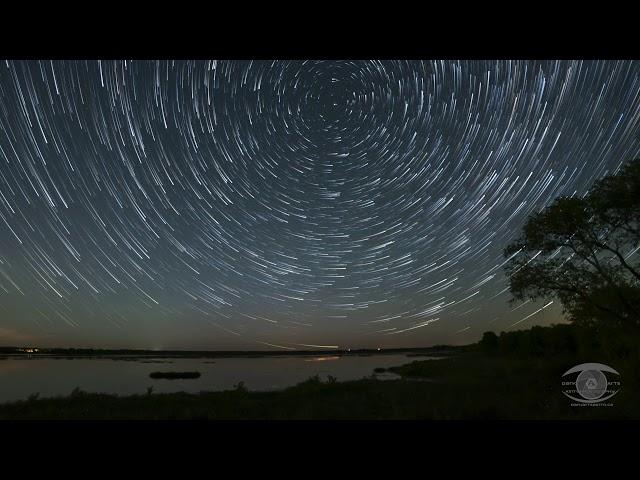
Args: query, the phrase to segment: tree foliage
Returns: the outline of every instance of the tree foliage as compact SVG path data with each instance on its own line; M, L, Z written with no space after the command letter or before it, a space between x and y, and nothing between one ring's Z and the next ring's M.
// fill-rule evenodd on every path
M640 220L640 158L628 163L615 174L609 175L598 181L585 197L560 197L544 210L529 217L518 239L505 248L504 253L508 260L506 269L514 301L558 298L570 320L583 325L606 324L640 327Z

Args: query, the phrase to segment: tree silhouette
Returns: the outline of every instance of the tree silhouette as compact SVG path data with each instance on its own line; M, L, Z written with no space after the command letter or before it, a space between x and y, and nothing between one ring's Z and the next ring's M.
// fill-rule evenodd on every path
M602 323L640 327L640 266L638 250L640 246L640 158L628 163L616 174L605 177L597 182L585 197L560 197L542 211L531 216L524 225L521 237L505 248L504 254L508 259L506 270L514 303L526 299L558 298L570 320L579 324L590 325Z
M483 336L479 343L482 350L486 353L493 353L497 351L499 343L499 339L495 333L491 331L486 331L488 332L484 332Z

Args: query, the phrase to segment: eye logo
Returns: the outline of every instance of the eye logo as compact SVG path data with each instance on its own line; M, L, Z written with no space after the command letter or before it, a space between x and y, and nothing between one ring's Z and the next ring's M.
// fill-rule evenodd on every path
M562 382L563 387L573 387L564 389L562 393L572 400L578 403L571 406L613 406L609 403L602 403L611 398L618 393L620 382L607 379L604 372L620 375L617 371L607 365L596 363L585 363L576 366L570 369L562 375L569 379L574 375L578 374L573 381L569 380Z

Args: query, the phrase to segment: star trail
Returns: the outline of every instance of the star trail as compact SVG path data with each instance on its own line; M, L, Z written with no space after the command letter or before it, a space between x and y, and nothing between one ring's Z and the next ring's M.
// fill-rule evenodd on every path
M640 154L640 67L635 61L92 61L3 61L0 65L0 345L18 338L58 346L95 346L276 349L415 346L476 341L486 329L502 330L563 321L557 301L510 305L502 249L517 236L526 218L561 195L584 195L592 183Z

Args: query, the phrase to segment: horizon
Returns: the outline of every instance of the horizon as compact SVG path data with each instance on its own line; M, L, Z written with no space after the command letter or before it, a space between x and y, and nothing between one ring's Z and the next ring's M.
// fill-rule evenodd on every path
M435 345L424 347L416 347L366 348L342 348L336 349L306 350L302 349L298 350L205 350L196 349L194 350L172 349L159 350L147 349L106 348L69 347L65 348L61 347L42 347L35 345L11 346L0 346L0 350L7 349L35 349L39 352L21 352L24 353L40 353L39 350L76 350L83 351L87 350L94 351L118 351L172 353L176 352L193 353L288 353L292 354L297 353L317 353L352 352L371 351L371 352L420 350L432 349L440 347L453 348L463 346L474 345L472 344L467 344L463 345Z

